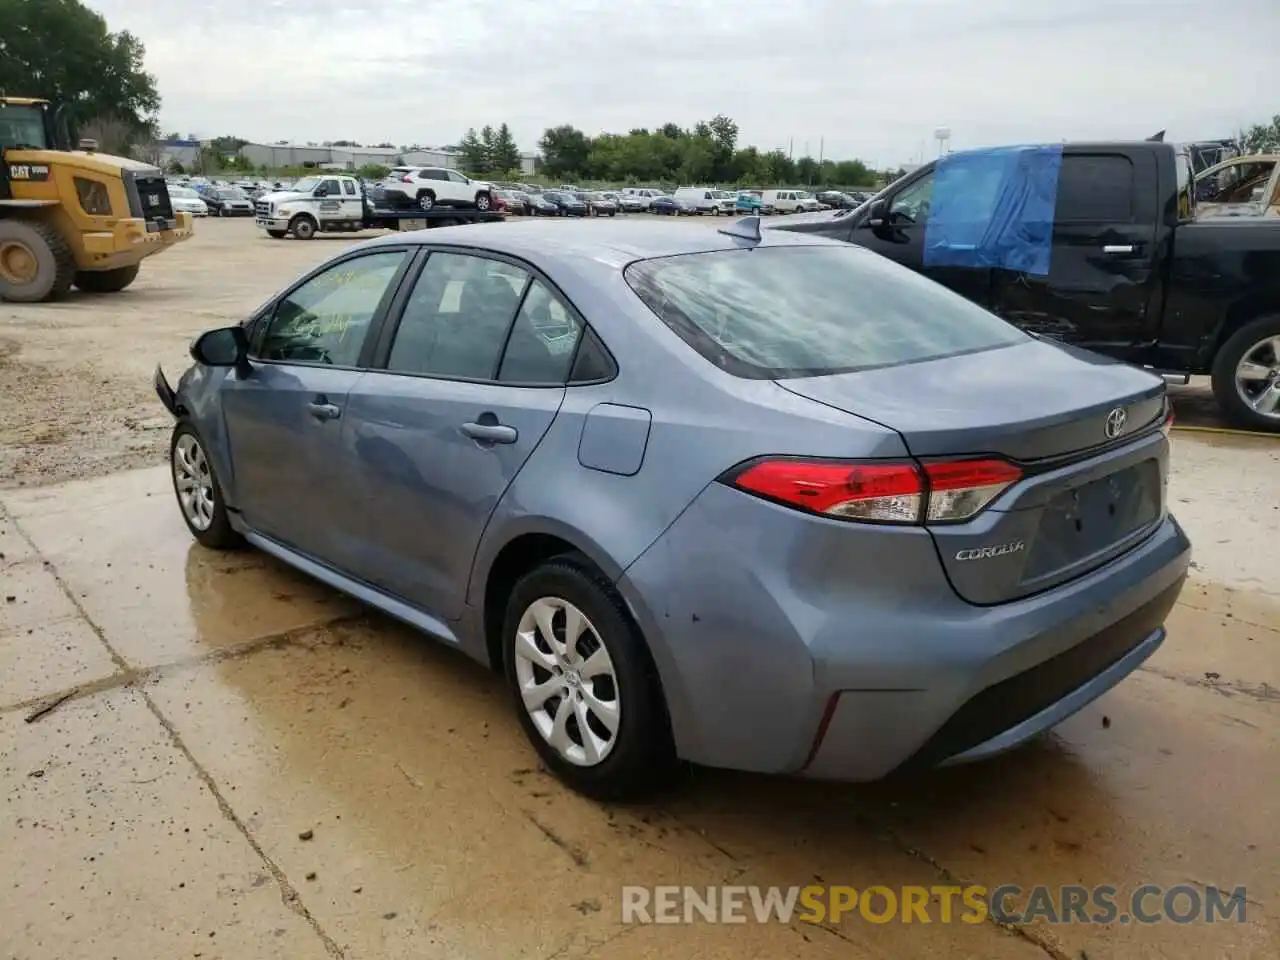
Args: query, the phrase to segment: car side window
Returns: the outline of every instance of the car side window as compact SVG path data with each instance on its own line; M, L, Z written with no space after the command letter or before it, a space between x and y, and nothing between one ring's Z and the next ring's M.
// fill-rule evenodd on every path
M1056 219L1060 222L1128 222L1132 221L1133 181L1133 164L1125 155L1067 155L1063 158L1059 175Z
M278 362L311 363L338 366L355 366L371 323L406 255L402 250L366 255L341 262L311 278L290 292L276 304L256 355L258 359Z
M341 186L339 181L335 179L326 179L323 184L329 196L341 196Z
M357 196L357 191L354 182L350 181L343 181L343 192L348 196Z
M902 190L893 198L889 212L889 221L896 225L920 224L927 222L930 213L931 199L935 176L931 172Z
M530 276L525 270L502 261L466 254L432 253L422 270L407 301L387 361L387 371L453 378L492 380L496 377L506 337Z
M467 182L467 178L455 171L448 171L447 174L448 179L454 182L465 183Z
M582 327L581 322L545 284L535 278L530 285L511 330L499 370L498 379L502 381L536 384L563 384L568 379Z

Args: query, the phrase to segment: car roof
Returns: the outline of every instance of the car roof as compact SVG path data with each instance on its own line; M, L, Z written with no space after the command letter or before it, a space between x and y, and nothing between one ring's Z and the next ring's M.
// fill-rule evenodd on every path
M698 224L645 222L602 222L597 220L574 222L528 219L515 222L473 224L439 228L377 238L361 247L409 243L420 245L451 245L489 251L530 261L535 264L599 261L621 265L635 260L741 248L743 241ZM759 247L832 245L844 247L848 244L811 234L777 230L763 230Z

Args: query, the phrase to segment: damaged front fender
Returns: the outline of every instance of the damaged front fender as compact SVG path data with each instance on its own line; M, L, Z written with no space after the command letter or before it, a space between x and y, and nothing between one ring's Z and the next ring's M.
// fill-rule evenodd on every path
M170 385L164 374L161 366L157 365L153 381L155 391L159 399L169 413L176 418L182 416L185 412L175 392Z

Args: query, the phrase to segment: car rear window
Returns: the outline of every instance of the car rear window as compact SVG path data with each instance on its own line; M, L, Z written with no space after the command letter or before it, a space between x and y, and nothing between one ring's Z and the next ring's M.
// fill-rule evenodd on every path
M632 290L669 327L710 362L736 376L757 379L815 376L924 361L1011 345L1028 339L1026 334L959 295L891 261L851 246L756 247L637 261L624 274Z

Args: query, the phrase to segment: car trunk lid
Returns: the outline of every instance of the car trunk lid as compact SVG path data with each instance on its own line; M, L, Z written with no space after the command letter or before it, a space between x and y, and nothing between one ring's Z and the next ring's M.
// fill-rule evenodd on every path
M975 604L997 604L1026 596L1079 577L1132 548L1154 529L1165 513L1168 441L1160 427L1165 411L1165 384L1152 374L1077 349L1033 340L1009 347L917 363L842 374L779 380L778 384L791 392L896 429L913 456L922 461L994 457L1014 462L1024 475L971 521L929 525L943 565L958 595Z

